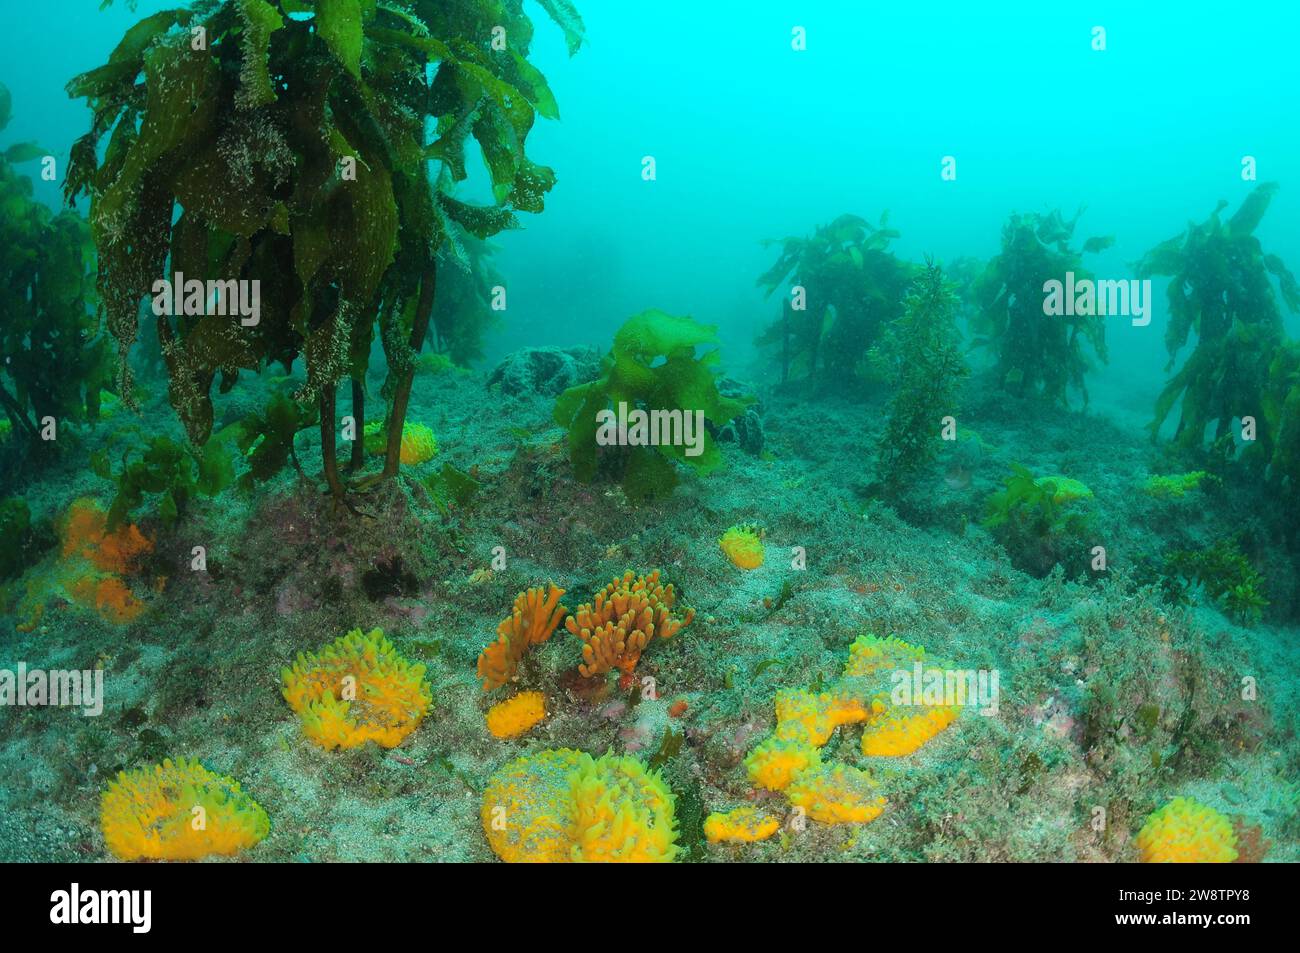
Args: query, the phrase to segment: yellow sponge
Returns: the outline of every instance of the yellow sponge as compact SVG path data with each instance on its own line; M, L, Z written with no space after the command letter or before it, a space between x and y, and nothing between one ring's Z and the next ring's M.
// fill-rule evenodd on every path
M861 744L863 754L871 756L905 756L914 752L950 725L958 716L958 709L952 705L939 707L894 708L870 723L864 731Z
M872 821L882 813L887 800L876 793L878 787L866 772L847 765L839 764L801 773L789 786L786 793L792 805L803 808L809 818L826 824L865 823Z
M533 691L519 692L510 698L495 705L486 713L485 720L489 731L497 738L512 738L523 734L545 718L545 698L541 692Z
M732 526L719 540L719 546L730 561L739 568L746 570L752 570L762 566L764 559L764 548L760 537L754 528L745 526Z
M101 824L106 847L120 860L195 860L211 854L229 855L257 844L271 829L267 814L254 800L242 792L238 781L208 771L197 761L169 759L158 765L121 773L101 795Z
M1236 835L1228 819L1215 810L1190 798L1175 797L1172 801L1150 815L1137 837L1141 861L1147 863L1187 862L1210 863L1229 863L1237 860Z
M711 813L706 819L703 826L703 831L710 844L722 841L737 842L753 842L769 838L779 829L780 823L778 819L753 807L739 807L725 813Z

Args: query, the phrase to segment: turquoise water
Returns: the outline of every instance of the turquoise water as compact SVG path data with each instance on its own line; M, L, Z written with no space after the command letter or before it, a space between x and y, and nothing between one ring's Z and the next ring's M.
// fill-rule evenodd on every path
M83 719L57 707L0 708L0 828L70 831L11 843L9 860L113 858L98 797L115 773L183 756L240 781L272 819L252 859L485 860L507 856L488 821L510 761L562 747L648 762L676 800L677 860L1136 860L1143 820L1178 796L1220 812L1243 859L1298 859L1296 706L1300 632L1300 143L1295 116L1299 8L1270 3L1231 15L1209 4L928 4L888 10L864 3L580 3L582 40L574 55L542 3L411 5L445 39L431 10L486 10L465 42L489 69L523 83L485 29L501 11L532 17L532 44L513 50L546 76L559 117L531 116L525 155L556 174L541 211L504 199L472 137L463 182L449 183L450 165L401 153L380 54L413 57L403 83L435 84L440 56L391 51L379 29L428 36L381 3L349 79L344 40L324 40L308 4L254 2L285 16L268 49L279 105L235 106L245 37L231 2L194 5L219 24L206 102L220 119L159 159L127 188L109 174L75 196L70 215L87 220L84 276L50 278L55 237L5 260L6 430L0 433L6 548L0 555L0 668L104 670L103 714ZM867 714L833 725L815 749L878 784L895 821L791 824L800 800L754 767L753 751L782 732L781 693L867 692L844 668L856 638L895 635L949 670L999 672L1004 699L993 718L968 712L902 756L872 748ZM92 113L68 81L106 62L130 26L180 2L53 0L0 11L0 76L13 105L0 145L37 144L3 164L23 198L4 204L10 247L33 202L56 214ZM280 670L353 629L377 629L427 675L432 706L399 733L330 751L295 719ZM593 675L567 611L486 690L480 658L521 593L554 581L573 612L611 579L660 571L694 613L681 632ZM292 58L324 57L336 98L359 89L387 140L342 122L345 99L330 99L328 162L359 153L362 184L387 162L382 198L351 219L346 178L302 202L313 176L290 104L314 78ZM213 280L261 280L261 324L210 326L150 310L149 283L199 261ZM1105 281L1150 280L1145 315L1112 314L1062 327L1037 301L1067 271ZM65 333L39 378L77 380L75 399L42 402L22 376L55 312L40 296L63 280L85 350L102 346L105 365L76 364ZM707 418L708 440L607 446L592 417L622 404ZM428 241L410 216L418 190L519 213L481 249L459 221ZM135 205L153 183L167 192L158 267L114 299L147 239L104 210ZM781 835L755 844L714 843L702 818L752 805L779 821ZM505 740L484 716L517 689L546 696L546 720ZM415 334L414 383L397 355L436 273L433 331ZM431 150L457 116L435 110L401 128ZM109 326L138 316L127 389ZM239 236L221 216L260 188L261 218ZM756 567L719 544L731 529L752 529ZM474 73L459 87L474 118L495 109ZM1189 365L1203 376L1158 413L1160 395ZM216 158L187 181L173 178L214 141ZM390 196L403 228L369 234ZM121 171L103 135L88 169ZM141 116L123 121L125 149L150 130ZM803 252L762 284L790 237ZM1157 268L1155 251L1173 237L1181 258ZM355 338L325 339L337 312ZM202 252L181 231L201 214ZM1088 828L1099 804L1114 827ZM640 698L632 669L657 685ZM156 42L181 49L179 25ZM861 809L862 789L836 794Z

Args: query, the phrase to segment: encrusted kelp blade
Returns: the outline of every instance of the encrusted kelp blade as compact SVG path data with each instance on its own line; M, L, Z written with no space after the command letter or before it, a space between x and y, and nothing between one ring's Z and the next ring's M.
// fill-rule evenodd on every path
M163 314L157 323L173 403L193 443L207 441L215 418L210 389L219 378L223 392L234 386L240 371L305 358L308 385L296 396L303 401L333 402L334 384L346 377L363 382L377 326L389 361L390 380L383 392L400 407L429 324L439 262L467 266L466 233L479 241L518 224L514 210L540 212L556 175L526 155L526 140L537 114L555 118L559 109L542 73L527 60L533 25L519 4L477 0L452 5L426 0L396 5L367 0L215 0L147 16L128 31L106 64L71 81L69 95L88 98L95 115L90 132L74 145L65 190L69 200L89 194L104 310L120 351L123 396L129 400L128 352L136 338L138 307L169 268L200 281L233 281L260 286L260 314ZM494 207L474 206L448 193L467 174L464 143L474 137L493 186ZM458 353L475 350L483 322L476 313L465 328L448 329L446 314L437 333L459 338ZM570 3L548 6L574 48L582 23ZM502 25L511 40L506 56L491 47L493 25Z

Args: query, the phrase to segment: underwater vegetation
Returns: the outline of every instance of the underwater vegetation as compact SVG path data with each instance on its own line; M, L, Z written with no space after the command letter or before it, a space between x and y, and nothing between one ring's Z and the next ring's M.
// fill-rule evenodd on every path
M753 400L723 396L715 380L720 358L717 348L696 355L696 347L717 342L717 328L652 309L628 319L616 334L611 351L603 360L601 378L569 388L555 400L554 421L567 430L570 459L576 479L589 482L604 468L619 480L628 499L642 501L670 493L679 481L676 463L684 464L703 476L723 466L722 455L707 428L690 429L698 418L717 429L743 413ZM670 429L668 438L661 440L656 436L660 429Z
M1190 588L1200 586L1211 599L1220 602L1232 617L1245 624L1258 622L1268 604L1264 579L1242 552L1239 539L1220 539L1208 547L1193 550L1177 549L1165 554L1164 572L1166 589L1175 601L1185 601Z
M228 393L242 372L303 359L307 380L294 399L318 405L325 481L337 504L349 493L338 468L335 429L337 384L348 378L357 428L365 424L365 383L372 342L378 336L387 361L384 478L396 475L416 358L429 333L443 249L473 270L463 235L482 241L516 224L515 212L540 212L556 175L526 154L526 138L537 116L556 118L559 110L542 74L526 60L532 27L520 0L448 4L421 0L399 7L371 2L339 2L307 7L292 0L203 0L146 18L129 31L105 64L70 81L68 93L91 103L93 127L75 144L65 186L67 200L89 196L91 229L99 259L98 291L119 355L118 389L124 401L133 402L128 354L138 335L140 302L152 295L171 401L194 445L206 444L213 426L212 385ZM495 206L475 206L454 197L455 185L467 177L467 145L473 140L491 181ZM210 281L219 284L222 302L232 306L239 282L258 282L258 314L203 314ZM581 22L567 2L542 4L565 30L571 53L581 44ZM512 37L508 56L489 55L490 24L502 25ZM154 287L159 276L169 271L183 287ZM425 174L429 159L441 160L437 179ZM457 337L444 323L438 340ZM426 144L426 125L438 134Z
M1036 477L1025 467L1015 463L1003 489L988 498L984 524L1004 546L1016 567L1037 576L1044 576L1058 563L1064 565L1068 572L1080 572L1086 559L1090 515L1087 502L1093 497L1092 491L1079 481L1061 476Z
M35 564L43 553L54 545L55 539L51 526L33 522L29 506L22 498L11 497L0 500L0 583L19 576L30 566Z
M918 472L935 458L944 417L956 418L958 389L968 370L959 348L960 336L955 323L957 300L951 286L945 283L940 267L930 262L915 282L904 301L903 313L889 325L879 349L888 365L891 388L886 427L880 442L877 471L887 496L896 497L911 486Z
M1285 512L1290 516L1290 543L1294 548L1300 536L1300 432L1300 341L1288 341L1278 347L1269 368L1269 378L1262 400L1264 419L1269 434L1272 449L1267 466L1268 483L1277 492Z
M466 231L455 244L449 243L439 249L437 262L439 278L429 329L429 342L434 351L424 357L441 357L455 366L466 367L483 356L483 335L499 320L499 308L494 309L495 289L504 289L504 279L492 265L493 246Z
M95 313L95 255L88 223L72 210L53 214L43 203L32 200L32 182L16 167L45 155L45 151L30 141L0 148L0 350L6 359L0 366L0 405L11 441L16 441L22 451L8 460L51 453L58 444L51 436L66 422L89 422L99 418L101 390L110 384L112 373L111 350ZM12 99L8 89L0 83L0 134L11 120Z
M888 244L900 234L888 226L888 212L884 212L877 227L856 215L844 214L805 238L789 237L780 242L781 253L774 265L756 281L769 295L790 280L792 296L782 302L782 318L759 337L759 344L780 346L783 383L795 374L832 388L851 388L860 371L859 364L888 324L900 316L905 290L912 279L914 268L888 251Z
M1271 365L1282 339L1282 318L1269 276L1277 277L1283 299L1292 311L1300 311L1300 286L1279 257L1265 253L1254 234L1279 186L1275 183L1260 183L1225 223L1219 214L1228 204L1222 200L1207 220L1149 250L1136 267L1139 276L1168 275L1169 320L1165 336L1170 368L1194 331L1196 347L1161 392L1151 430L1155 434L1181 398L1181 411L1173 439L1184 448L1201 450L1211 423L1214 428L1209 438L1222 456L1235 450L1230 437L1232 420L1248 416L1263 417ZM1267 461L1273 449L1273 426L1263 432L1259 450ZM1273 402L1275 426L1280 426L1280 407Z
M92 455L91 466L95 474L116 484L116 492L107 517L108 529L119 527L148 497L157 496L157 516L165 526L171 526L182 516L189 501L198 494L214 497L234 482L234 465L229 447L221 440L208 441L201 453L166 437L154 437L145 448L124 454L121 469L115 473L106 450Z
M977 346L988 347L996 356L996 372L1004 389L1020 397L1036 397L1064 406L1072 389L1079 391L1087 404L1086 374L1090 366L1085 341L1102 364L1107 361L1104 320L1101 315L1063 315L1044 319L1044 288L1047 281L1060 281L1071 271L1078 281L1093 277L1082 265L1082 254L1069 246L1082 210L1067 222L1057 209L1050 214L1012 214L1003 228L1000 253L989 261L971 289L979 308L973 318ZM1083 253L1103 250L1110 239L1091 238L1084 244Z
M141 19L102 64L68 85L94 114L70 164L64 197L89 206L89 219L39 209L16 167L40 151L2 140L9 94L0 86L0 322L0 455L30 468L25 496L0 493L0 600L15 647L113 678L105 717L65 728L29 708L0 747L0 820L32 828L8 850L123 859L414 860L597 861L1252 860L1269 850L1265 829L1293 859L1300 816L1289 619L1300 605L1294 558L1300 518L1300 342L1284 340L1281 306L1296 308L1295 278L1253 237L1276 186L1261 186L1226 223L1214 215L1146 255L1140 274L1171 275L1170 379L1152 429L1181 412L1173 443L1160 448L1087 407L1089 375L1107 356L1102 315L1046 316L1044 290L1112 239L1075 240L1078 215L1012 214L994 259L904 260L889 222L846 215L784 242L758 284L783 307L760 339L768 378L742 384L716 325L652 309L632 315L601 347L526 346L482 373L505 291L492 240L544 208L557 174L539 163L532 127L559 109L529 52L533 26L520 0L197 0ZM1004 673L1003 709L975 714L945 695L898 698L899 673ZM536 0L576 53L584 28L569 0ZM54 455L40 436L43 417L86 424ZM1261 441L1236 440L1242 414L1259 417ZM1258 704L1241 689L1245 675L1268 688ZM474 184L491 189L483 206L464 199Z

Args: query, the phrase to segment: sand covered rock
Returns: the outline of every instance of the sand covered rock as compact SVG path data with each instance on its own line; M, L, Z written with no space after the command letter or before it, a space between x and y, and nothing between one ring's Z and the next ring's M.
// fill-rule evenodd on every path
M488 378L487 387L499 387L503 394L515 397L533 396L554 397L571 387L596 379L600 372L600 355L595 347L579 347L563 348L547 346L524 348L514 352L496 366Z

